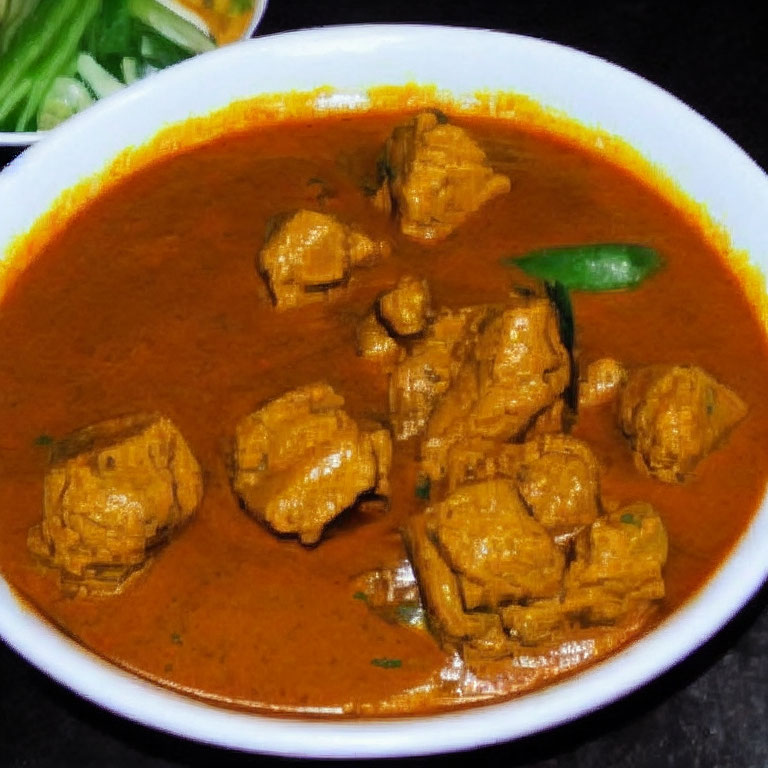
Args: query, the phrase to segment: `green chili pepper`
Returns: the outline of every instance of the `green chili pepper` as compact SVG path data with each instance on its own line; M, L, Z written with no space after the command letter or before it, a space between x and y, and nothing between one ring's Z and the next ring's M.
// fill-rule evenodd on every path
M662 259L656 251L646 246L616 243L586 245L550 248L533 251L521 257L503 259L505 265L518 267L528 274L552 282L558 282L572 290L599 292L634 288L662 266Z

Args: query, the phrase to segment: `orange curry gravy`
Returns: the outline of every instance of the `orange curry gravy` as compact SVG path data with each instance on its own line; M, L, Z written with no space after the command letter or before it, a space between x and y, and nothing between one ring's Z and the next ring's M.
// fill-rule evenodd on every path
M432 245L410 241L360 191L383 143L404 113L316 118L260 127L162 158L116 184L87 206L48 244L10 288L0 309L0 566L7 579L50 620L103 656L150 678L192 693L262 710L360 714L435 710L463 703L431 687L449 660L428 633L382 620L355 597L351 579L364 571L397 563L404 555L398 531L402 518L423 503L414 496L414 444L397 445L391 510L383 516L346 515L314 549L273 535L239 509L229 484L227 458L236 422L267 399L314 380L325 380L344 396L351 416L387 417L387 378L376 364L355 356L355 326L377 296L406 272L429 278L436 307L503 300L515 275L499 259L549 244L612 241L643 242L663 252L667 267L634 292L573 296L578 349L583 361L609 355L627 363L699 363L748 402L750 414L686 485L671 486L637 473L610 406L583 411L575 434L589 441L602 464L603 496L622 503L648 499L661 512L670 536L666 599L656 619L660 620L699 588L738 539L763 494L768 463L768 351L757 313L701 228L633 175L565 140L488 118L455 117L484 146L494 167L512 177L512 191L489 202L445 241ZM61 597L56 575L36 564L26 548L27 530L40 519L47 449L39 435L59 437L90 423L136 411L160 411L176 422L205 471L206 493L198 515L119 596L107 599ZM330 302L277 313L254 266L269 217L300 206L326 211L394 244L391 257L357 272L347 294ZM536 682L512 674L503 692L511 696ZM373 659L400 660L400 666L372 664Z

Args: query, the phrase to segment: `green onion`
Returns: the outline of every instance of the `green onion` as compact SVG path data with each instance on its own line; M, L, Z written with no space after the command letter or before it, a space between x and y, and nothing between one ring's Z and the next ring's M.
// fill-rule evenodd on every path
M83 0L80 12L62 32L57 46L51 55L42 62L34 77L34 83L28 94L24 107L16 123L16 131L22 131L34 128L33 120L43 100L49 92L56 78L72 72L72 65L82 36L87 26L100 10L100 0Z
M38 4L39 0L0 0L0 56L2 56L8 48L16 32L27 17L32 14Z
M505 266L516 266L528 274L552 282L559 282L569 289L596 292L635 288L662 266L662 259L655 250L645 246L617 243L607 243L543 249L531 252L521 257L503 259Z
M77 72L78 74L98 98L104 98L122 89L125 85L112 75L103 67L88 53L80 53L77 59Z
M75 24L79 30L76 19L81 12L82 0L41 0L33 12L25 18L0 61L0 121L4 120L33 89L35 78L41 68L45 67L46 60L63 45L68 45L71 38L69 31Z
M641 523L632 513L626 513L621 515L620 520L621 523L633 525L637 527L641 527Z
M149 62L161 68L165 68L188 58L191 54L172 42L159 35L147 30L141 36L139 47L139 55L144 62Z
M49 130L73 115L81 111L93 103L93 99L87 89L80 81L70 77L57 77L42 102L38 111L36 123L38 130Z
M181 47L193 53L201 53L215 49L215 42L192 23L182 18L155 0L127 0L127 6L129 11L135 18L154 29L164 37Z
M123 57L121 61L121 71L124 82L129 85L135 82L141 78L137 59L132 57Z

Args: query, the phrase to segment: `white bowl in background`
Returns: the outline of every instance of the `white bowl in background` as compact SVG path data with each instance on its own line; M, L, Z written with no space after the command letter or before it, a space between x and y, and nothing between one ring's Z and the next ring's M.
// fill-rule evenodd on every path
M0 131L0 147L4 146L15 147L25 147L37 142L48 132L44 131L28 131L24 132ZM268 0L255 0L253 12L251 19L248 26L241 37L241 39L246 40L253 36L266 10L268 4Z
M420 26L349 26L285 33L229 46L180 64L99 103L59 127L0 173L0 254L14 236L25 232L63 190L99 170L125 146L145 143L164 125L207 113L239 99L272 92L309 91L328 84L341 94L342 104L361 97L371 85L424 83L459 96L483 90L516 92L625 139L650 162L664 169L691 198L704 204L712 218L726 227L735 248L746 250L763 273L768 269L768 230L763 223L768 205L768 178L750 158L714 126L673 97L639 77L595 57L543 41L489 31ZM281 755L340 757L400 756L463 749L516 738L568 721L615 700L662 673L703 643L728 621L758 589L768 573L768 508L764 503L736 547L703 589L663 624L616 655L567 680L513 700L445 714L373 720L319 721L288 717L269 717L224 709L170 692L109 665L69 639L20 604L6 584L0 581L0 633L23 657L69 688L116 713L169 732L215 744Z

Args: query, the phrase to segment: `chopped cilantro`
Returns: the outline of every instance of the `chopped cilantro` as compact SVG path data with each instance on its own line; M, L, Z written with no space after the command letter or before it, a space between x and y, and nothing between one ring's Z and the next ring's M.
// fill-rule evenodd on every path
M379 667L388 669L399 668L403 665L401 659L382 657L380 658L373 658L371 661L371 665Z
M415 496L420 499L428 500L430 499L431 483L431 478L427 475L420 475L416 483L415 490Z
M253 10L253 0L230 0L229 7L230 5L230 13L234 14L241 13L245 13L249 12Z
M353 594L353 598L367 603L368 601L368 595L362 591L358 591Z
M170 637L172 643L178 645L182 645L183 643L182 636L177 632L173 632Z
M637 527L641 527L641 523L633 514L629 513L621 514L620 522L637 526Z
M39 446L47 446L52 444L55 440L49 435L44 433L37 436L34 440L34 445Z

